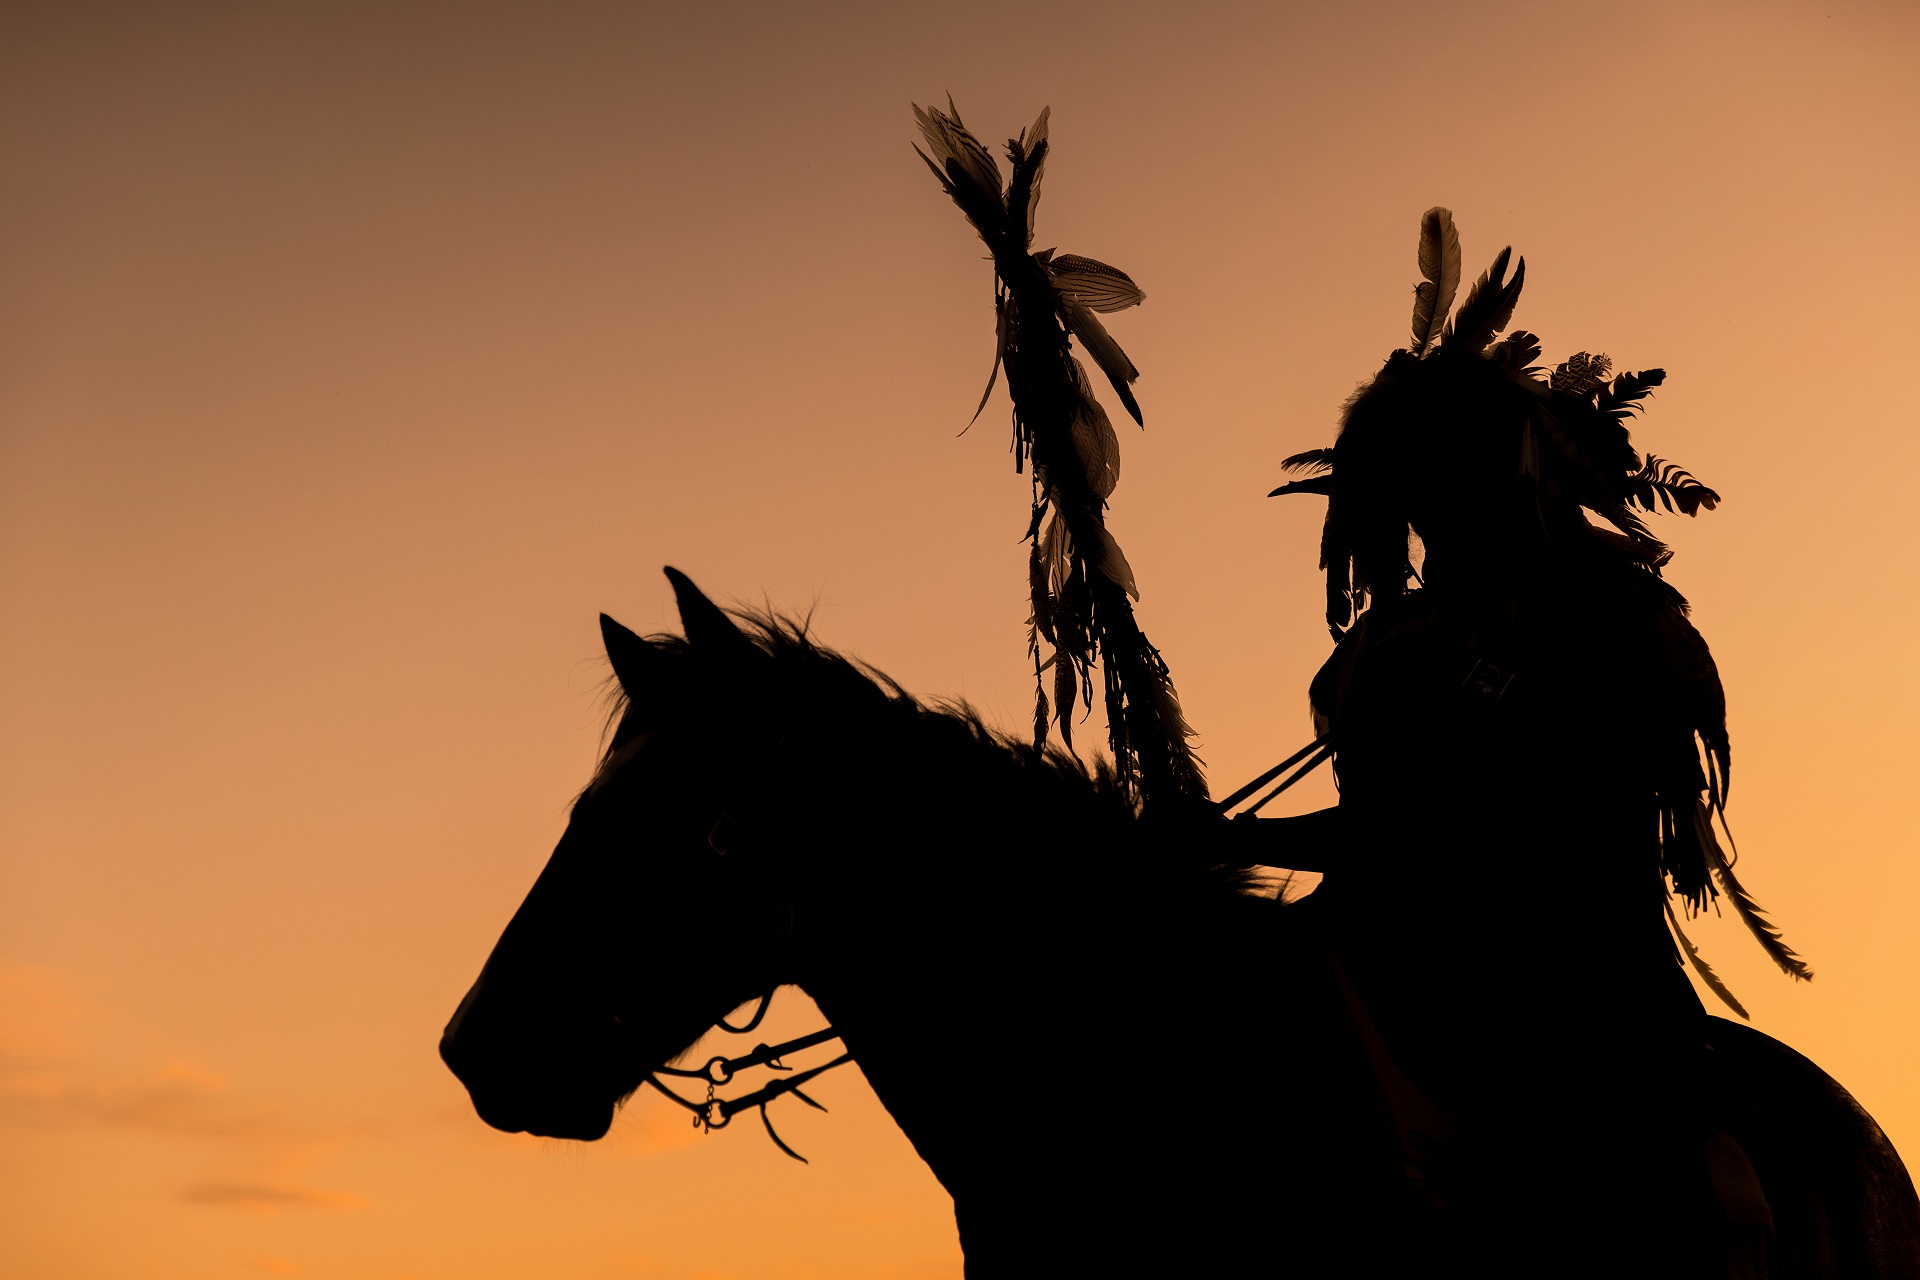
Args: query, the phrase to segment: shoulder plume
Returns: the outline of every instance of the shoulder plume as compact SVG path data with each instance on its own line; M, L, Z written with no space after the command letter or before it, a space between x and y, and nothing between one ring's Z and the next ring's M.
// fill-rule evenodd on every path
M1412 352L1421 356L1437 342L1447 321L1458 286L1461 266L1459 239L1450 211L1437 205L1422 216L1417 263L1423 279L1416 288L1412 322Z

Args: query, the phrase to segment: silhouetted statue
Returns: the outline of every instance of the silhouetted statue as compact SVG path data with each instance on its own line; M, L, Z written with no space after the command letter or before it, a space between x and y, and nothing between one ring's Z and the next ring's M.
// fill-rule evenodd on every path
M1405 1159L1431 1125L1324 953L1307 909L1248 894L1244 873L1191 855L1220 834L1142 819L1110 774L996 735L965 711L929 707L773 618L738 624L671 570L686 635L641 638L603 617L605 645L625 698L607 749L550 860L447 1027L440 1050L490 1125L588 1141L606 1133L617 1106L736 1008L788 982L803 987L832 1021L884 1104L953 1197L968 1277L1492 1275L1518 1223L1479 1224L1492 1234L1454 1231L1443 1194ZM1920 1252L1920 1208L1886 1139L1837 1084L1767 1037L1715 1018L1700 1023L1782 1240L1797 1250L1782 1277L1913 1277ZM1605 1103L1579 1098L1543 1121L1528 1172L1571 1192ZM1724 1267L1680 1271L1652 1254L1626 1272L1589 1267L1609 1242L1590 1236L1543 1240L1525 1275L1727 1275Z
M1713 991L1746 1015L1681 931L1669 894L1694 913L1723 896L1788 974L1812 976L1742 887L1713 829L1726 800L1730 758L1720 677L1682 597L1661 575L1670 557L1638 512L1711 510L1719 496L1679 467L1633 449L1626 424L1664 372L1611 373L1607 357L1579 353L1546 375L1533 334L1505 330L1525 278L1504 249L1448 320L1461 266L1451 215L1437 207L1423 218L1412 338L1347 405L1335 445L1289 458L1288 469L1315 473L1275 491L1326 494L1327 619L1339 644L1310 688L1317 731L1332 744L1342 794L1337 810L1260 827L1262 838L1316 843L1326 882L1304 907L1357 987L1397 1063L1460 1127L1442 1164L1464 1210L1484 1223L1513 1215L1554 1239L1584 1232L1620 1268L1652 1255L1763 1254L1769 1211L1730 1121L1699 1004L1679 965L1675 939Z

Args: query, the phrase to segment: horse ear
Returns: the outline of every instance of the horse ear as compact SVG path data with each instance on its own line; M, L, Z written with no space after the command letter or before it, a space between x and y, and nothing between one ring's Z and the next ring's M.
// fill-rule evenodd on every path
M685 636L695 651L717 653L725 649L751 648L750 642L730 618L695 586L688 577L670 565L663 570L673 586Z
M657 658L657 651L633 632L602 612L599 621L605 650L616 677L631 701L638 702L648 682L648 671Z

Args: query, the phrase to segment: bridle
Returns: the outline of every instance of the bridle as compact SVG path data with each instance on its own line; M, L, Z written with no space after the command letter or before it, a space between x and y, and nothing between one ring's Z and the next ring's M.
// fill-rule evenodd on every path
M823 1113L829 1109L805 1093L801 1087L828 1070L854 1061L849 1051L823 1064L773 1080L747 1094L732 1098L717 1098L715 1090L730 1083L739 1072L763 1065L780 1073L793 1070L781 1060L786 1053L798 1052L838 1039L840 1034L830 1026L775 1045L759 1043L749 1053L735 1057L716 1055L697 1071L662 1066L642 1079L674 1103L693 1114L692 1125L709 1133L726 1127L738 1112L757 1108L769 1138L785 1154L803 1163L808 1161L782 1139L772 1125L767 1109L769 1104L787 1093ZM655 1077L660 1075L706 1081L706 1098L700 1102L683 1097ZM757 1010L745 1026L736 1027L721 1019L714 1025L731 1034L749 1034L763 1020L775 993L771 989L761 997Z
M757 1108L769 1138L784 1154L803 1163L809 1162L778 1135L766 1108L788 1093L819 1112L829 1110L801 1088L824 1073L855 1060L849 1050L822 1064L776 1078L746 1094L730 1098L717 1097L716 1090L733 1082L739 1073L761 1066L777 1072L793 1072L782 1060L788 1053L796 1053L842 1038L831 1025L775 1045L758 1042L750 1052L737 1056L715 1055L697 1070L662 1066L642 1077L642 1081L691 1114L693 1126L709 1133L726 1128L737 1113ZM1334 750L1329 733L1315 740L1218 802L1217 810L1224 815L1288 769L1294 770L1241 815L1252 815L1331 757ZM724 810L712 825L706 842L718 857L725 857L739 846L741 824ZM737 1027L722 1017L713 1026L731 1035L748 1035L762 1024L775 994L776 987L760 996L756 1009L746 1023ZM660 1081L660 1076L705 1081L705 1100L687 1099ZM775 932L791 936L798 926L791 905L774 905Z
M762 1041L746 1054L732 1057L718 1054L697 1070L662 1066L642 1077L642 1081L691 1114L693 1126L709 1133L726 1127L737 1113L757 1108L769 1138L785 1154L805 1164L808 1160L785 1142L772 1125L767 1106L788 1093L823 1113L829 1109L803 1091L803 1086L830 1069L853 1062L853 1054L845 1051L826 1063L774 1079L747 1094L731 1098L717 1097L716 1089L730 1084L739 1073L760 1066L779 1072L793 1071L781 1058L841 1038L834 1028L830 1026L771 1046ZM742 824L724 809L711 825L706 842L717 857L725 859L742 847ZM756 1009L744 1025L735 1026L721 1016L713 1026L732 1035L753 1033L765 1018L778 987L760 996ZM799 926L792 903L774 903L769 914L772 934L792 938ZM706 1098L698 1101L684 1097L660 1081L659 1076L706 1081Z

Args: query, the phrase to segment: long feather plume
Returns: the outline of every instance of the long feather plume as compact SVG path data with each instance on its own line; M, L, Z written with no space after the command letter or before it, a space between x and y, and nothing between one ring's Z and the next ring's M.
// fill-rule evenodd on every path
M1132 609L1139 590L1126 556L1105 524L1104 509L1119 479L1119 443L1073 346L1099 367L1136 423L1144 417L1130 387L1139 372L1096 315L1138 305L1146 295L1124 271L1093 259L1031 249L1040 178L1049 151L1047 111L1006 147L1012 175L1004 192L993 157L964 126L950 101L948 109L914 107L924 161L992 252L996 276L997 362L986 393L1003 367L1014 408L1014 458L1017 471L1030 467L1034 490L1029 528L1030 649L1035 673L1035 744L1043 745L1051 725L1071 750L1072 717L1082 695L1092 698L1092 667L1101 667L1109 741L1120 783L1149 804L1206 799L1206 785L1163 658L1140 630Z
M1699 840L1715 879L1741 919L1766 953L1786 973L1797 980L1810 981L1814 975L1802 958L1786 943L1778 927L1766 918L1765 912L1740 883L1714 834L1706 803L1697 799L1694 811L1694 823Z
M1422 356L1439 340L1448 319L1460 279L1461 259L1458 235L1449 210L1436 205L1423 215L1417 257L1418 266L1423 279L1416 287L1412 321L1412 353Z
M1744 1020L1751 1020L1748 1012L1710 966L1683 930L1669 900L1665 904L1667 919L1672 932L1688 961L1711 991L1730 1009Z

